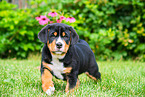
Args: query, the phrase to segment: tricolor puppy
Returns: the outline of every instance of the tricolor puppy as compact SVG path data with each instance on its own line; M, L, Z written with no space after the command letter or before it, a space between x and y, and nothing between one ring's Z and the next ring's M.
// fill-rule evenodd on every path
M55 90L54 85L52 80L52 76L54 76L59 79L66 80L67 82L66 88L65 91L67 92L72 89L78 86L79 84L78 75L82 73L85 73L90 77L95 80L101 79L101 75L99 71L98 66L96 62L95 57L92 51L86 41L78 39L80 38L72 27L65 24L59 23L53 23L55 24L50 24L46 26L39 32L38 37L43 43L45 43L42 51L41 70L42 87L43 91L44 91L49 95L53 94L54 90Z

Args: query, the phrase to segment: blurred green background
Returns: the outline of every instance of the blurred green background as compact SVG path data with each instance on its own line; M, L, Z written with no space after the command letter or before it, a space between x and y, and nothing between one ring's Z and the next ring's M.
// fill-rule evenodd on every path
M97 60L126 60L130 59L134 60L145 61L145 0L0 0L0 58L27 58L29 54L41 52L43 46L43 42L42 44L37 37L37 35L43 26L38 23L34 18L38 16L47 14L45 13L54 10L57 12L61 12L67 15L75 17L76 22L69 25L74 27L77 33L79 34L80 38L86 40L89 44L95 55Z

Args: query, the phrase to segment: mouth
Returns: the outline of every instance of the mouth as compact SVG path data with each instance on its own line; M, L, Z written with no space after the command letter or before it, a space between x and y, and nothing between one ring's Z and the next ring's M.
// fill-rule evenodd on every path
M59 51L52 51L52 53L60 55L65 54L65 52Z

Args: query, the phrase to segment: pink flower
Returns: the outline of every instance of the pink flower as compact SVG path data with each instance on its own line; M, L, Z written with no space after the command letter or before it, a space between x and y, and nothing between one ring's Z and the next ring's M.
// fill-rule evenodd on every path
M60 20L65 20L66 18L64 16L60 16Z
M51 12L47 14L49 15L48 16L54 17L58 15L57 14L56 12Z
M40 16L34 18L39 21L40 20L41 20Z
M68 17L70 18L66 18L66 21L72 23L76 21L77 20L73 17Z
M56 23L61 23L63 21L60 19L55 20L58 22Z
M51 23L53 23L53 21L48 21Z
M43 16L41 15L39 20L39 24L42 25L49 23L47 22L51 20L49 19L45 16Z

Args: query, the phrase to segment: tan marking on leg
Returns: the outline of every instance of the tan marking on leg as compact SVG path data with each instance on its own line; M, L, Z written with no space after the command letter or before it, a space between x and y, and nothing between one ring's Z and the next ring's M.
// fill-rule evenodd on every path
M73 67L66 67L65 70L62 71L67 74L71 72L72 68Z
M87 72L85 74L89 77L96 81L98 80Z
M44 67L50 70L51 71L52 71L50 67L48 66L52 64L49 64L43 61L42 63Z
M78 78L77 80L76 87L77 89L80 85L80 82Z
M49 88L50 90L50 87L54 87L52 79L52 74L50 73L51 72L45 69L44 70L44 71L41 77L42 83L42 88L45 93Z
M66 93L69 92L69 80L67 78L67 84L65 90Z
M77 88L78 90L79 85L80 87L80 82L78 78L77 81L76 85L72 90L71 88L70 93L74 92Z
M79 85L80 87L80 82L78 78L76 84L76 85L73 89L69 90L69 80L67 78L67 86L66 84L65 92L71 92L69 93L74 92L74 90L78 89Z

